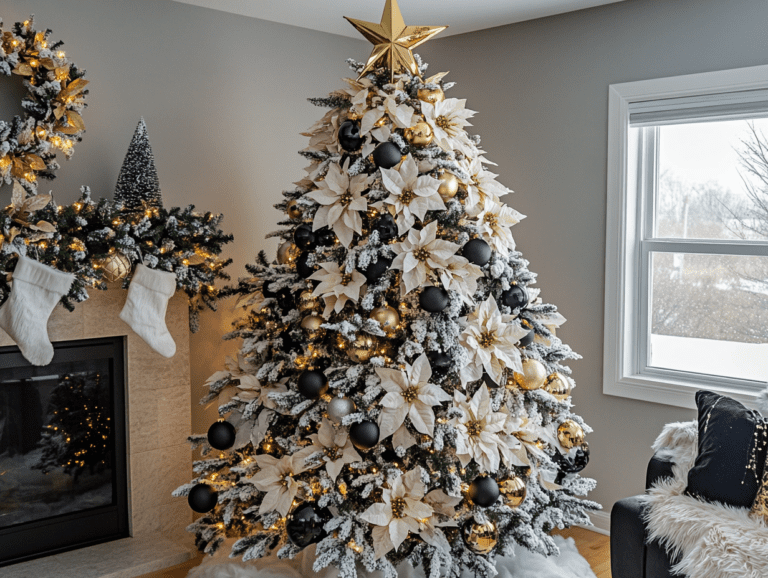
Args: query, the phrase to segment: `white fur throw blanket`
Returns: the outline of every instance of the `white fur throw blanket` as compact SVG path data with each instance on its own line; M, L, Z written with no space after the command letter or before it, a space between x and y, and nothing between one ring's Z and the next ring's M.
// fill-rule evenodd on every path
M646 521L650 539L657 539L679 562L671 569L674 573L693 578L762 578L768 577L768 526L749 517L747 509L704 502L683 494L687 484L687 473L694 463L698 450L697 422L667 424L653 446L655 452L675 462L673 479L666 478L656 483L646 495L647 504Z

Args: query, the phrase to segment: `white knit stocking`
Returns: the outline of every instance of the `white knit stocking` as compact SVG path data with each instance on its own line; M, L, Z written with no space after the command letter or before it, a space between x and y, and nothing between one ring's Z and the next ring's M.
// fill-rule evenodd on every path
M119 316L152 348L165 357L170 358L175 354L176 346L165 324L165 318L168 302L175 292L176 288L176 277L174 273L154 270L139 264L136 268L129 289L126 303Z
M18 345L23 356L33 365L44 366L50 363L54 354L53 347L49 340L47 330L47 322L56 304L69 290L75 278L74 275L57 270L21 255L13 273L12 290L9 298L0 309L0 326Z

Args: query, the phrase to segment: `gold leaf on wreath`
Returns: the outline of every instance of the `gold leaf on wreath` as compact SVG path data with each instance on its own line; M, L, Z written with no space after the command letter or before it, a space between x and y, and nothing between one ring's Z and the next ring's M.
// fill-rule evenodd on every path
M204 256L196 254L186 258L187 261L189 265L200 265L204 263L205 263L206 259Z
M38 194L30 197L25 201L22 208L24 211L31 212L39 210L45 207L50 203L52 199L51 195L43 194Z
M85 130L85 125L83 120L81 116L76 112L68 110L66 114L70 125L74 126L78 131Z
M48 70L55 70L56 66L54 62L51 58L45 58L40 60L40 63Z
M32 153L28 153L23 156L24 161L31 169L38 170L45 170L47 167L44 161L38 156Z
M26 190L17 182L13 182L13 190L11 200L12 207L14 208L14 212L21 210L25 200L26 196Z
M44 233L53 233L57 230L55 226L49 222L42 220L33 225L29 227L33 230L40 231Z
M14 74L25 76L34 76L34 71L30 65L26 63L20 63L13 71Z
M6 241L9 243L13 241L15 238L22 231L17 227L14 227L10 228L9 233L6 237Z
M59 120L65 115L66 111L66 106L63 104L59 104L55 107L54 112L54 114L57 120Z
M58 97L61 101L62 100L68 97L76 95L82 91L89 82L89 81L82 78L74 80L67 85L67 87L62 90Z

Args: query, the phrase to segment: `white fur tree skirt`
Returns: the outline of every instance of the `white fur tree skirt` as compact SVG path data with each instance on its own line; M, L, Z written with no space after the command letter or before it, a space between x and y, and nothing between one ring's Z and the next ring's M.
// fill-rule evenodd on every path
M335 578L338 573L335 569L327 569L319 574L313 573L314 549L310 549L293 560L281 560L270 558L251 563L234 562L224 554L205 559L203 563L188 574L188 578ZM555 536L554 539L560 550L560 557L546 557L519 547L516 557L511 558L497 557L498 578L596 578L586 560L579 554L573 539ZM400 578L422 578L424 573L404 563L399 572ZM373 573L368 578L380 578L380 573ZM465 573L461 578L474 578L471 574ZM226 543L219 551L229 551Z

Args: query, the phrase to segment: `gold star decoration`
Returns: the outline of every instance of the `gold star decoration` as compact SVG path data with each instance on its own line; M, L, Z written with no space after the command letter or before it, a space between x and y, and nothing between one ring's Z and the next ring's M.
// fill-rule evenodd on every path
M404 69L418 77L418 67L414 58L412 50L428 41L433 37L447 28L447 26L406 26L396 0L387 0L381 22L377 24L345 17L361 34L373 44L374 48L359 78L380 66L387 67L390 71L390 81L394 82L394 74Z

